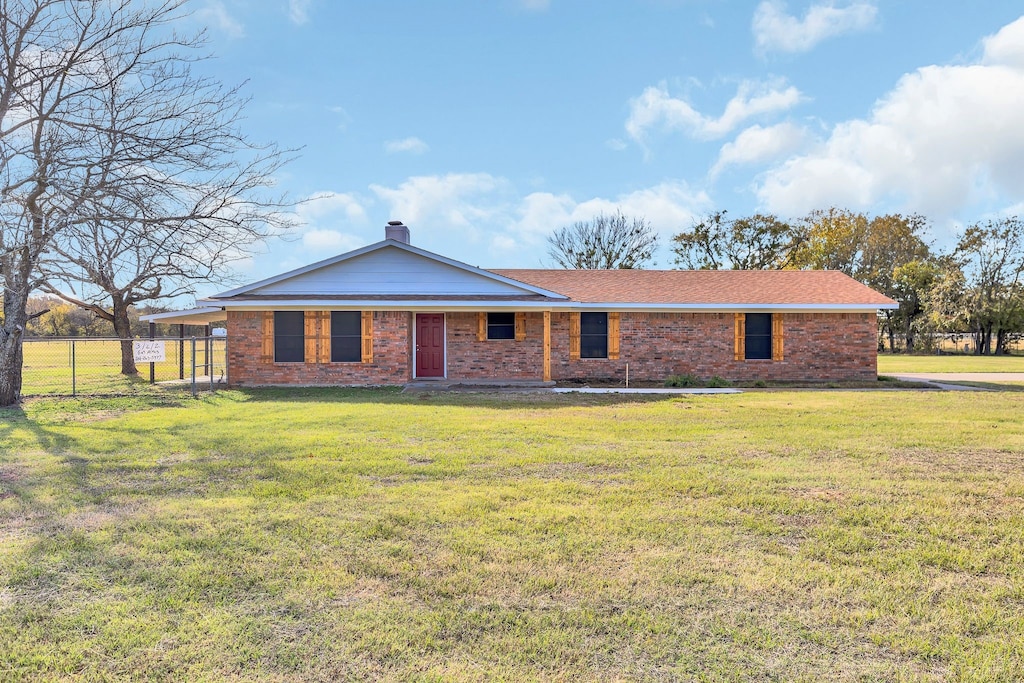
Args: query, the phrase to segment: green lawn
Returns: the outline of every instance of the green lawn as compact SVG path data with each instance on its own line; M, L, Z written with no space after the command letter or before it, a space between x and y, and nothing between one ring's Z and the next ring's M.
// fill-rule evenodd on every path
M1024 659L1024 394L937 392L774 392L651 399L569 395L403 395L392 390L224 391L202 399L149 398L29 403L22 409L0 411L0 680L104 679L243 680L821 680L1020 681Z
M939 373L972 372L1024 373L1024 356L1017 355L1009 356L942 355L920 355L880 354L878 356L878 373L883 375L904 372L935 372Z

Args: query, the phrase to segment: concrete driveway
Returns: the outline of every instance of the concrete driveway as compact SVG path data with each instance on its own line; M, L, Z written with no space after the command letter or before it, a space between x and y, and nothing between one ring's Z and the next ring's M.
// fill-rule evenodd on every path
M998 383L1013 383L1024 384L1024 373L912 373L884 374L901 380L910 381L926 382L945 389L954 390L986 390L980 387L967 386L958 382Z

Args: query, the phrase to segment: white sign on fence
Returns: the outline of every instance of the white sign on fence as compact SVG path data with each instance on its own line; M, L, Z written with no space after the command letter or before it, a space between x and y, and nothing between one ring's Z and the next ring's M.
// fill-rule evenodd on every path
M165 349L165 345L163 341L133 341L133 353L135 362L140 363L163 362L166 360Z

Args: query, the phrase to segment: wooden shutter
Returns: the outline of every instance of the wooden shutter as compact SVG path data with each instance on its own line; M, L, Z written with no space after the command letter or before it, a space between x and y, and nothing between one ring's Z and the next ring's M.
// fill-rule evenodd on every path
M515 312L515 341L523 341L526 337L526 312Z
M580 312L569 312L569 356L570 360L580 360L581 333Z
M735 313L734 351L734 360L741 361L745 359L745 313Z
M547 382L551 380L551 343L550 339L551 321L551 311L543 311L543 348L542 373L543 381Z
M262 330L261 363L272 363L274 360L274 311L262 311Z
M618 360L620 356L620 313L616 312L611 312L607 314L607 346L608 358L611 360Z
M317 350L318 326L319 317L317 311L304 311L304 359L307 364L312 364L317 362Z
M317 363L329 363L331 355L331 342L330 337L331 315L331 311L319 311L319 327L317 343Z
M362 318L361 328L362 336L362 355L361 362L366 363L373 363L373 311L362 311Z
M477 329L477 340L482 342L487 340L487 312L478 312Z
M782 361L784 358L784 337L783 314L775 312L772 316L772 359L775 361Z

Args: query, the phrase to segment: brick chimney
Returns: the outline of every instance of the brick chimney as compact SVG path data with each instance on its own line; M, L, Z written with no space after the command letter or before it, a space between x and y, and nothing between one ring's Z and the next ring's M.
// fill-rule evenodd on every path
M385 229L385 239L390 239L410 245L410 232L408 226L404 225L402 221L396 220L394 221L389 221Z

